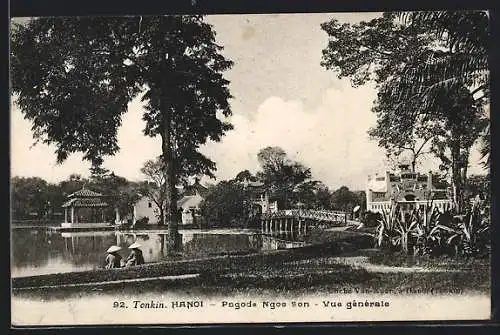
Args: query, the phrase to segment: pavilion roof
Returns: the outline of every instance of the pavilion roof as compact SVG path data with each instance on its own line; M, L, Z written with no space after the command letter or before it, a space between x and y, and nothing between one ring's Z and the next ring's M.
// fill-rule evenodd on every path
M82 189L73 193L68 196L68 198L83 198L96 197L100 197L104 196L102 194L83 187Z
M107 203L97 198L86 198L82 199L74 198L68 201L61 206L64 207L88 207L86 208L93 207L108 207Z

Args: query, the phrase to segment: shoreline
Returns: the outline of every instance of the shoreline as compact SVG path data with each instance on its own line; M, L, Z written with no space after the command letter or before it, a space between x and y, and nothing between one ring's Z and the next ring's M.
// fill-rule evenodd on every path
M150 278L164 276L175 276L193 273L210 272L215 272L219 273L242 269L252 269L282 262L319 257L325 254L338 253L341 247L328 243L288 249L282 249L243 255L225 255L183 260L157 262L129 268L91 270L78 272L71 272L12 278L12 290L27 287L36 287L56 285L90 283L142 278Z

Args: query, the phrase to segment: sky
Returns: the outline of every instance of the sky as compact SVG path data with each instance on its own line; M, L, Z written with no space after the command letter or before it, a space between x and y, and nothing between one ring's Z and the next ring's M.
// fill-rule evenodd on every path
M356 190L365 189L367 176L385 171L388 167L384 151L368 138L367 130L375 125L376 119L370 108L377 95L374 86L369 84L356 88L352 88L348 79L339 80L334 72L326 70L320 66L321 53L327 44L327 35L320 29L320 24L334 18L342 22L352 23L377 17L379 13L322 13L314 14L208 15L207 20L215 28L217 42L224 47L223 54L236 63L225 75L230 82L232 115L230 120L234 127L219 143L209 142L199 150L217 163L216 181L233 178L238 172L247 169L255 173L258 169L257 154L263 147L276 146L283 148L290 158L300 162L311 169L313 178L321 181L334 190L343 185ZM25 119L14 104L11 109L11 176L38 176L52 183L66 179L72 172L88 177L90 164L82 159L82 154L73 154L61 165L56 164L55 147L39 144L32 146L33 141L30 122ZM121 149L115 156L105 158L104 167L123 177L133 180L143 180L140 169L146 160L153 159L161 153L160 138L146 138L142 132L144 127L142 102L137 98L131 102L118 133L118 143ZM480 155L475 149L471 154L469 174L484 173L479 164ZM437 160L428 158L418 168L424 172L439 168Z

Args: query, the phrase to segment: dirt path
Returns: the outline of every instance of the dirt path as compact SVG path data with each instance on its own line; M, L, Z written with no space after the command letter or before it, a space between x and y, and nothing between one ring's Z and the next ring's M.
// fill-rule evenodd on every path
M136 283L141 282L156 281L160 280L169 281L182 280L195 278L199 277L199 274L185 274L187 275L169 276L162 276L143 278L128 279L98 282L83 283L69 284L53 285L49 285L33 287L26 287L14 289L19 291L28 290L33 290L53 288L66 288L89 287L95 287L111 285L119 284Z
M370 272L393 273L401 273L424 272L459 272L459 270L455 270L438 268L427 268L416 266L409 267L397 266L390 266L370 263L368 256L353 256L349 257L343 256L333 257L333 259L336 263L348 265L355 267L363 268Z

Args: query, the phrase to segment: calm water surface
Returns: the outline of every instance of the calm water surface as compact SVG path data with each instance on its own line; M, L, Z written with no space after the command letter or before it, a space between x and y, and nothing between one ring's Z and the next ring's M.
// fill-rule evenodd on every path
M12 229L11 277L18 277L56 273L91 270L103 267L107 249L112 245L120 245L123 249L119 252L125 259L129 253L128 246L135 241L139 242L146 262L155 262L168 259L166 244L168 233L160 231L147 231L131 233L125 232L56 232L41 228ZM181 255L186 258L195 258L227 253L255 251L290 247L290 245L278 244L274 238L263 236L253 231L245 230L232 230L228 229L207 231L195 230L180 230L182 242Z

